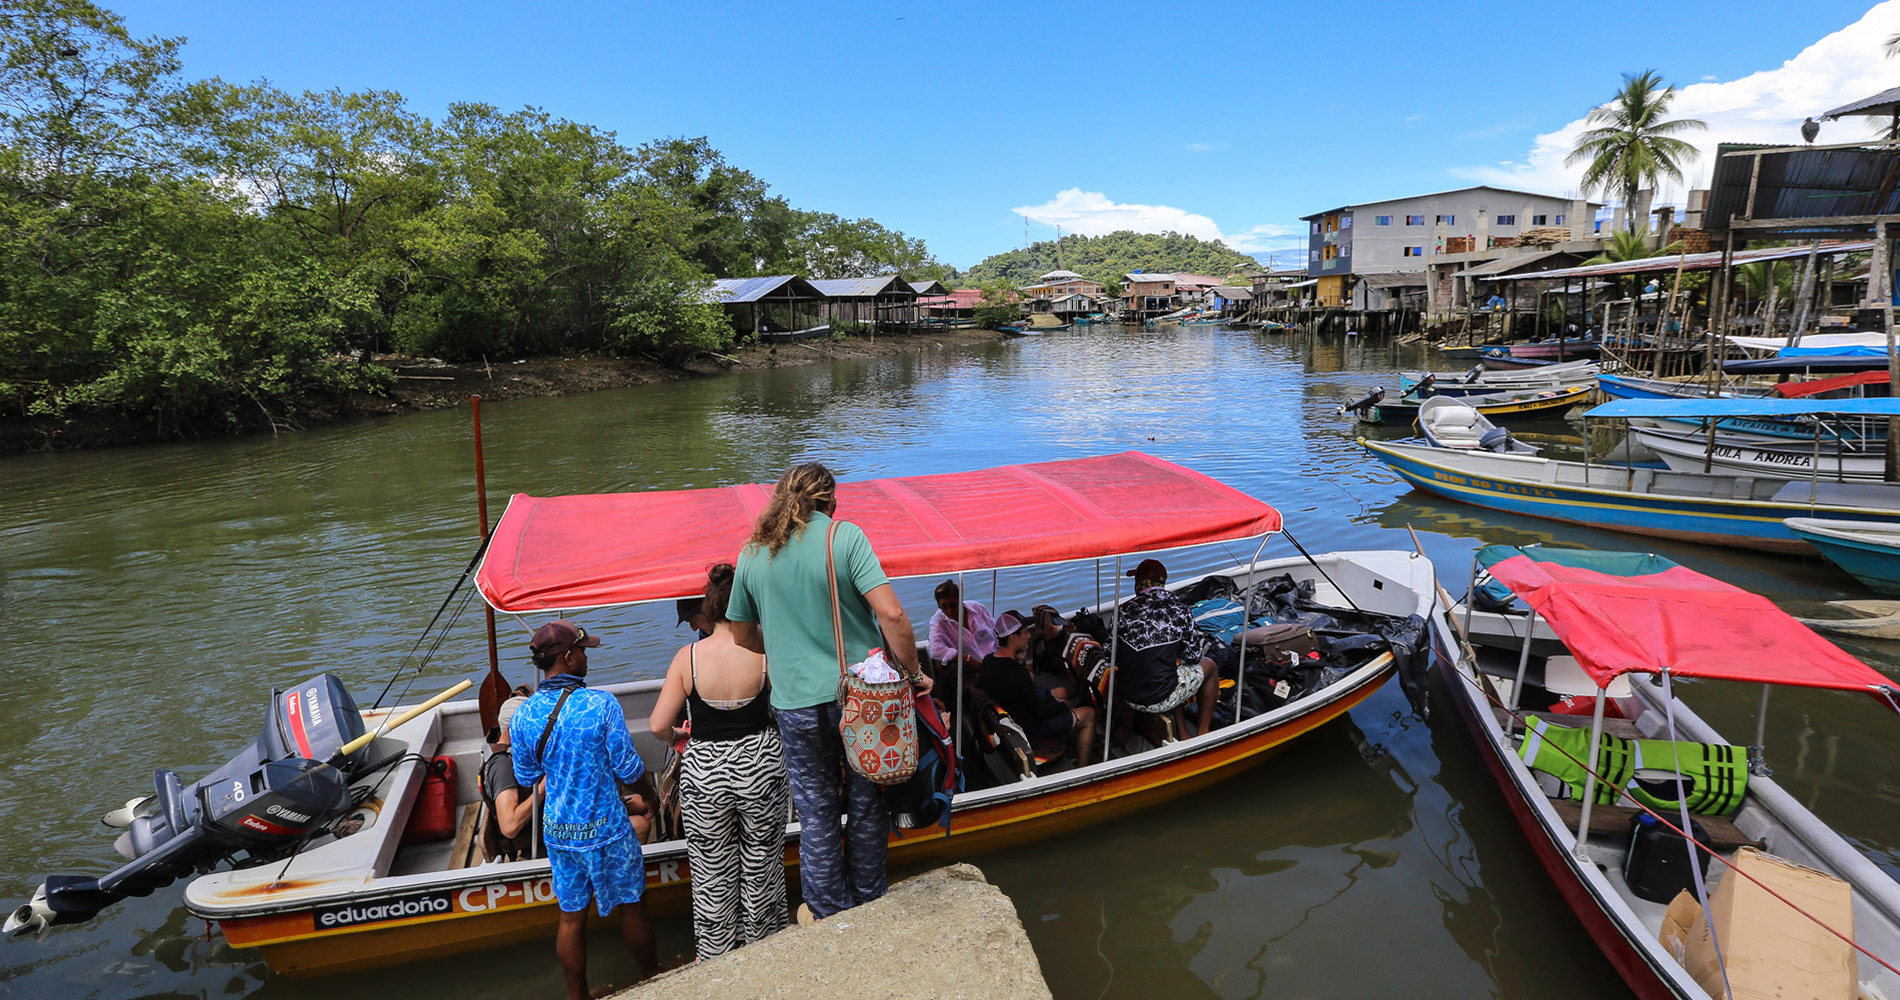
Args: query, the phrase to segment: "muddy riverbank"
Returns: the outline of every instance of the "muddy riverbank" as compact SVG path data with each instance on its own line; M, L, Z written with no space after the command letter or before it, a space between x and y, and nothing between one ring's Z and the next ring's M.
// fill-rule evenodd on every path
M960 329L914 334L838 338L777 344L753 344L705 355L677 367L646 359L599 356L550 357L456 365L433 359L379 355L374 361L396 373L395 383L387 393L318 399L292 415L237 411L225 423L178 426L107 414L90 414L68 418L0 417L0 456L267 433L282 433L358 419L456 407L477 392L487 399L555 396L701 377L733 371L791 367L838 360L956 349L1004 338L995 330Z

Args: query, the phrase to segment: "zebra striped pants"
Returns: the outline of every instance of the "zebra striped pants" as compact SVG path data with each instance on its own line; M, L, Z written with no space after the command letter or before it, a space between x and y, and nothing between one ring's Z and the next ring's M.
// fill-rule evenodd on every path
M693 921L699 958L711 958L774 933L787 925L788 909L783 844L788 814L787 777L779 733L774 727L733 741L689 740L682 763L680 799L690 869Z

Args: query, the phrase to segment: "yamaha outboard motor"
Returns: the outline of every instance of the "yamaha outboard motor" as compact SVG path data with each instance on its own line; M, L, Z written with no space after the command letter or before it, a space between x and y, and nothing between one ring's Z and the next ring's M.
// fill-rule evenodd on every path
M1436 373L1428 373L1412 387L1411 393L1420 399L1429 398L1433 393L1437 377Z
M1484 374L1485 370L1484 366L1481 364L1472 367L1467 373L1462 383L1468 385L1478 383Z
M1373 407L1380 403L1386 394L1382 386L1374 389L1366 396L1357 401L1339 407L1338 413L1342 415L1348 412L1352 412L1364 416Z
M43 937L51 925L84 922L121 897L145 895L193 872L206 872L241 853L257 863L285 857L351 806L349 758L332 759L345 744L363 734L365 725L354 701L338 678L324 673L287 691L273 690L271 712L257 741L228 763L188 786L172 770L155 770L155 794L131 801L103 818L108 825L125 828L114 845L130 862L105 876L53 875L5 920L4 933L11 937L31 932Z
M1479 445L1482 450L1499 453L1507 453L1511 451L1512 438L1511 434L1507 429L1500 427L1496 427L1484 433L1480 439Z

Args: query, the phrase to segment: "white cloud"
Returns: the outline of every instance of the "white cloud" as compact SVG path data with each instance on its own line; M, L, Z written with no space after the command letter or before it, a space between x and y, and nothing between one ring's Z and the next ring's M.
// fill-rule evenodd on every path
M1029 220L1049 226L1059 226L1064 233L1097 236L1121 230L1151 233L1171 231L1207 240L1219 240L1232 249L1245 253L1287 248L1304 242L1303 231L1298 228L1274 224L1257 225L1231 233L1225 232L1210 217L1169 206L1114 202L1103 193L1071 188L1060 192L1044 204L1011 209Z
M1888 0L1873 7L1855 23L1821 38L1778 67L1726 82L1699 82L1679 88L1669 113L1672 118L1693 118L1707 122L1708 130L1684 134L1703 154L1684 169L1686 185L1705 186L1713 172L1715 146L1721 142L1799 143L1798 125L1807 117L1892 87L1900 74L1900 59L1886 59L1883 43L1900 29L1900 0ZM1567 168L1563 162L1586 123L1580 117L1554 131L1537 135L1527 155L1508 165L1453 168L1452 174L1474 181L1556 195L1577 195L1583 164ZM1819 142L1855 142L1874 135L1867 118L1850 118L1824 124ZM1681 201L1681 190L1663 193ZM1606 93L1617 81L1605 80Z
M1203 142L1189 142L1185 148L1187 152L1199 153L1212 151L1215 147L1212 144Z

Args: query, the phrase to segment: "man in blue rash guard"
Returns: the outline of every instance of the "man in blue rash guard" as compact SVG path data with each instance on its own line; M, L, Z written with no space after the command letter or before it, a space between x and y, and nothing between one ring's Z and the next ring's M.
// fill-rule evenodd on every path
M619 908L623 938L638 963L641 979L656 971L656 951L650 918L643 898L645 873L641 849L620 792L620 783L631 784L650 814L658 800L642 761L632 743L622 709L613 694L586 689L587 650L601 645L600 638L564 619L544 624L532 637L533 662L545 675L535 693L516 711L509 728L517 784L527 789L546 776L543 834L552 866L552 880L560 912L556 945L571 1000L587 999L585 920L590 899L603 918Z

